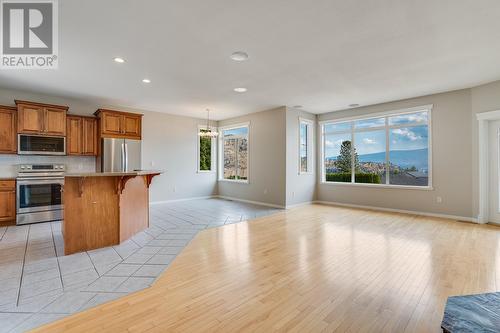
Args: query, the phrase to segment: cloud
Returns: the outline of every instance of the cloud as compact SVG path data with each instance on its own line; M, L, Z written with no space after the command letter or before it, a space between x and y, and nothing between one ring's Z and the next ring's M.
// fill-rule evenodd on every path
M393 133L404 137L410 140L411 141L416 141L422 139L422 137L414 132L407 128L400 128L396 129L393 129L392 132Z
M363 143L368 144L376 144L376 141L372 139L368 138L363 138Z

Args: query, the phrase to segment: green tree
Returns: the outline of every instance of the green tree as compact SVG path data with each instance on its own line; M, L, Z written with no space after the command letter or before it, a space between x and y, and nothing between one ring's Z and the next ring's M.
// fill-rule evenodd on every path
M200 170L205 171L207 171L211 170L211 138L209 137L200 137L200 155L199 160L200 166Z
M351 144L352 146L350 139L342 142L339 155L336 162L336 165L340 172L347 173L352 173ZM359 160L358 155L354 147L354 163L355 171L359 171Z

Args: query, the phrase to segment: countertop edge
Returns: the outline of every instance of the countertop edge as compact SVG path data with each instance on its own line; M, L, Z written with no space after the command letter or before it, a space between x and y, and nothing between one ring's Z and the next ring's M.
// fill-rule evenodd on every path
M66 177L80 178L85 177L113 177L132 176L155 175L161 174L165 172L164 171L158 170L143 170L145 171L129 172L101 172L79 173L67 173L63 176Z

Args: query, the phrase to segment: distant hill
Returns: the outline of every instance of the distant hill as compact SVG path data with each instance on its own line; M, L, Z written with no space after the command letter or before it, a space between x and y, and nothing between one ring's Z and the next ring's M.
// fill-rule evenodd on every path
M390 160L392 164L395 164L405 168L408 168L414 166L419 170L428 169L428 148L412 150L394 150L390 151ZM375 153L369 154L359 155L359 162L366 162L385 163L385 155L384 151L379 153ZM338 157L333 157L329 160L336 160Z

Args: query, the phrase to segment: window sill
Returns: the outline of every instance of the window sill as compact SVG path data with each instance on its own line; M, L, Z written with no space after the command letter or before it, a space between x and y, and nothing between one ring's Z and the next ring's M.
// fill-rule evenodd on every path
M247 180L238 180L224 179L220 179L217 181L222 182L234 183L245 184L249 184L249 181Z
M319 185L337 186L341 186L362 187L378 188L391 189L402 189L417 190L430 191L434 190L432 186L422 186L400 185L396 185L378 184L356 183L333 182L329 182L323 181L319 183L321 184Z
M205 174L216 173L216 171L214 170L197 170L197 173Z
M314 172L298 172L298 175L314 175Z

